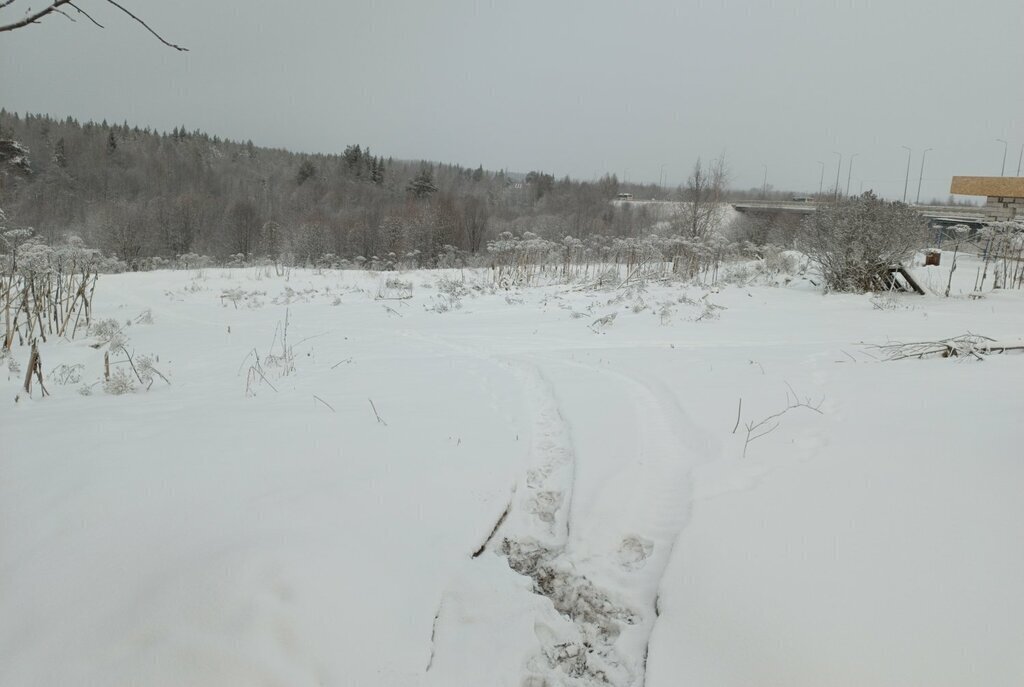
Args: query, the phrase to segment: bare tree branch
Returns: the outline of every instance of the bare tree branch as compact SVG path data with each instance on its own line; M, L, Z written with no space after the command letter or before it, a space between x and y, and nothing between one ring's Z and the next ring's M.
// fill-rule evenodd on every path
M30 24L35 23L40 19L56 11L63 5L70 4L71 0L56 0L52 4L36 12L27 15L17 22L5 25L0 25L0 32L11 31L24 27Z
M0 25L0 32L4 32L16 30L37 22L41 19L53 13L58 13L73 21L75 20L61 9L65 4L73 8L86 17L94 24L101 28L105 28L86 12L74 4L73 0L56 0L42 9L28 14L18 21L8 24ZM143 27L163 44L178 51L185 52L189 49L167 41L143 20L124 6L114 0L106 0L106 2L119 10ZM15 0L0 0L0 9L11 5Z
M55 12L63 16L67 19L73 23L77 23L75 19L62 10L58 8Z
M145 28L161 42L167 46L179 51L186 52L189 50L188 49L175 44L171 43L166 40L150 27L147 23L123 6L113 0L105 0L110 4L119 9Z
M69 5L73 8L88 19L95 25L100 28L106 28L98 22L90 15L76 5L72 1Z

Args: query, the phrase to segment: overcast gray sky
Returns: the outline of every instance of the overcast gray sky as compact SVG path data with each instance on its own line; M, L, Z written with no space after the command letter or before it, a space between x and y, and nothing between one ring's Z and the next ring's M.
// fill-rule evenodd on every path
M838 154L844 154L840 182L845 187L850 155L854 157L851 191L871 188L888 197L902 198L909 145L913 150L909 199L915 197L921 151L930 146L921 198L946 197L953 174L999 175L1005 139L1009 141L1007 174L1015 174L1024 134L1024 2L1020 0L728 0L537 2L526 0L232 2L208 0L121 0L169 39L191 48L187 54L169 50L100 0L80 1L107 29L56 17L0 37L0 105L14 111L121 121L168 130L177 125L265 145L311 152L340 152L349 142L370 145L378 154L524 171L535 169L587 179L607 172L642 181L682 181L696 157L726 153L734 187L760 187L766 165L770 186L816 192L823 161L826 187L835 182ZM6 19L43 0L19 0L0 13Z

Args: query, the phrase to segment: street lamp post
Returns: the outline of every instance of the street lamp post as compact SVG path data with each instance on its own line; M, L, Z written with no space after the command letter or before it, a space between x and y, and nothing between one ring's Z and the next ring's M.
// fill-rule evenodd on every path
M834 197L834 202L838 202L839 184L839 180L841 168L842 160L842 153L835 151L832 153L839 156L835 186Z
M818 164L821 165L819 185L819 189L818 198L819 202L822 194L823 188L823 179L825 168L825 163L822 161L818 161Z
M923 177L923 172L925 163L925 159L927 154L933 148L929 148L924 150L922 154L918 186L916 199L915 204L920 204L920 195Z
M910 147L906 146L901 146L908 151L907 165L906 170L905 181L905 185L903 197L903 202L906 203L906 198L909 179L909 173L912 150Z
M846 196L848 197L849 195L852 172L853 159L859 155L859 153L855 153L850 156L848 167L848 178L846 190Z
M1005 166L1008 144L1007 140L1002 139L995 139L999 142L1004 142L1004 152L1002 161L1001 176L1005 176Z

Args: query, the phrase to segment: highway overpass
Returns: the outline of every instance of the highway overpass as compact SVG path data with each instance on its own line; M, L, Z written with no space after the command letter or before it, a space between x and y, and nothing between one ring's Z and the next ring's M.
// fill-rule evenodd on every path
M936 229L959 224L980 228L993 221L985 215L982 207L913 205L911 207L928 220L931 227ZM781 201L752 201L750 202L732 203L732 207L738 212L750 215L797 218L815 212L818 204L811 202Z

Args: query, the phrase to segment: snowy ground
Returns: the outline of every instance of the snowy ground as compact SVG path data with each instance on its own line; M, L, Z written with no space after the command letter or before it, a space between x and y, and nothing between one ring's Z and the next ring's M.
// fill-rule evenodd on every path
M927 340L971 332L1007 339L1024 336L1024 292L988 292L984 298L825 296L799 279L783 288L727 286L715 291L657 283L640 292L547 286L506 291L471 287L456 308L438 280L464 276L457 271L408 273L412 298L381 274L293 271L287 281L258 268L102 276L94 314L127 322L150 308L153 321L125 327L129 350L152 355L171 383L119 396L78 390L101 377L103 352L88 338L41 347L51 397L13 401L22 374L0 374L0 548L0 685L509 685L1024 685L1024 492L1022 355L991 356L983 362L935 359L877 363L859 342ZM745 447L745 426L785 409L788 394L819 408L797 407L778 418L778 428ZM53 372L60 365L83 364L82 381L60 386ZM969 291L976 271L967 257L953 293ZM918 276L941 292L945 276L930 267ZM467 285L487 284L486 272L465 274ZM286 316L291 360L280 343Z

